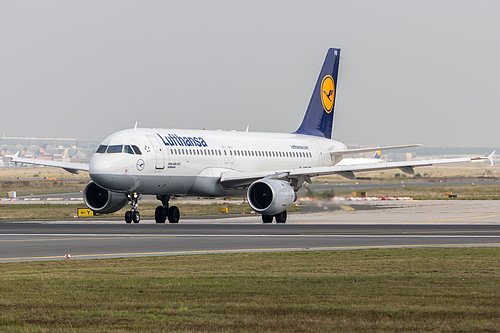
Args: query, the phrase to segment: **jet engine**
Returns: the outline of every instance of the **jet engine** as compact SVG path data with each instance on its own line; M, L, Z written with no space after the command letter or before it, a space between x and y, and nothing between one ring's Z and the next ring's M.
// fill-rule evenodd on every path
M250 186L247 194L249 205L257 212L263 215L274 215L283 212L291 206L296 199L296 195L293 189L288 182L280 180L270 179L265 178L254 182Z
M124 193L112 192L102 188L95 183L91 181L85 188L83 193L83 197L86 204L89 208L95 212L102 213L112 213L117 211L124 207L127 204L128 200Z

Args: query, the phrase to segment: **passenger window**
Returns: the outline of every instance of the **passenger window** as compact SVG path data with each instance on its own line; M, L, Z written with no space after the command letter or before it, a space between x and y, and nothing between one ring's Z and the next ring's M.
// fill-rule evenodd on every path
M107 150L107 153L121 153L123 149L123 146L121 145L111 145L113 146L109 146Z
M135 154L142 155L141 151L140 150L137 146L133 145L131 146L135 153Z
M96 153L105 153L107 148L108 147L104 145L100 145L97 150Z
M134 154L134 152L131 147L132 146L126 145L124 147L124 152L130 154Z

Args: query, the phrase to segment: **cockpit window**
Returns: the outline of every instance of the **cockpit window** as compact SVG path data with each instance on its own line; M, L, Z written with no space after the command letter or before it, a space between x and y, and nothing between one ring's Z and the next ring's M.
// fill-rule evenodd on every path
M105 153L105 152L107 148L108 147L104 145L100 145L97 150L96 153Z
M135 153L139 155L143 155L142 154L140 150L137 146L133 145L131 146Z
M133 145L109 145L111 146L104 145L100 145L97 150L96 153L120 153L135 154L142 155L141 151L140 150L137 146Z
M109 153L121 153L123 149L123 146L121 145L113 145L109 146L106 152Z
M134 152L131 147L132 146L126 145L124 147L124 153L133 154L134 154Z

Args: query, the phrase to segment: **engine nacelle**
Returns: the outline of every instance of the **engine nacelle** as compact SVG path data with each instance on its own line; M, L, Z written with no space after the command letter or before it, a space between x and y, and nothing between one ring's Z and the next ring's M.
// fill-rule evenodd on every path
M83 193L83 197L86 205L92 210L99 213L112 213L117 211L124 207L127 204L128 200L124 193L112 192L102 188L95 183L91 181L85 188Z
M249 205L257 212L264 215L274 215L282 212L289 208L296 199L296 195L293 189L288 182L279 180L265 178L252 183L250 186L247 194Z

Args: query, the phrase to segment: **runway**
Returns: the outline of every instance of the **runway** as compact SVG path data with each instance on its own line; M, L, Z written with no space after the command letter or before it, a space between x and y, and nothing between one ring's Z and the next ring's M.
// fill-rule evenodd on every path
M185 218L178 224L155 224L151 218L135 225L116 220L88 221L0 221L0 262L47 260L63 260L66 253L70 253L74 259L114 258L140 256L153 256L243 252L336 250L378 248L451 247L500 246L500 216L499 203L494 201L476 202L472 201L436 202L431 201L364 205L362 209L358 207L347 209L315 214L291 214L286 225L262 224L258 216L240 216L232 218Z

